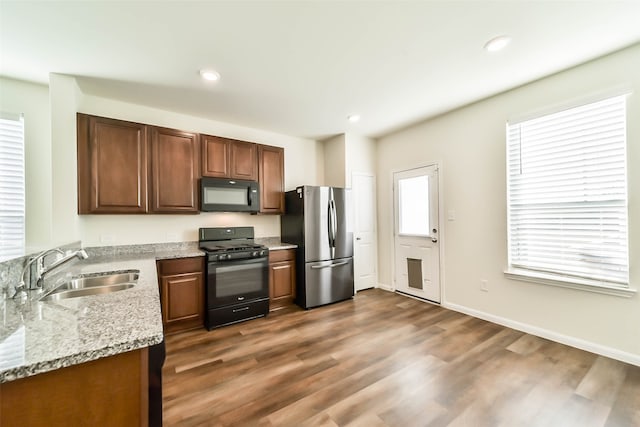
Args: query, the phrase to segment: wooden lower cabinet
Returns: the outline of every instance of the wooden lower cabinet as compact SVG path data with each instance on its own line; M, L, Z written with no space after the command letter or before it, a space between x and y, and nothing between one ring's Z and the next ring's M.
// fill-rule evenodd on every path
M28 377L5 383L0 385L0 426L56 427L61 426L96 426L107 427L140 426L145 427L149 425L148 414L149 397L148 392L148 349L144 348Z
M270 311L276 310L292 304L295 298L295 249L286 249L284 250L278 250L270 251L269 256L269 279L270 301Z
M163 323L165 333L169 333L203 327L204 321L204 257L199 257L164 260L157 261Z

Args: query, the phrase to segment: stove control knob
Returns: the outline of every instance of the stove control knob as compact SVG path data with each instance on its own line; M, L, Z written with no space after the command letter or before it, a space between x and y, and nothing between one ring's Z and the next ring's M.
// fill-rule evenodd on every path
M218 256L219 260L222 260L230 258L228 254L221 254Z
M251 254L252 257L256 257L260 254L256 251L253 251Z
M261 250L259 255L261 256L265 256L266 255L266 251L265 250Z

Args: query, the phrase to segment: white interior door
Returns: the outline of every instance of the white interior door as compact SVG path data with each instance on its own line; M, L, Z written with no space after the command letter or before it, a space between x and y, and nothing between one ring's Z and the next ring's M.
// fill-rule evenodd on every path
M439 264L439 243L438 232L439 228L438 207L438 170L436 165L394 173L394 206L395 228L394 236L395 270L395 290L439 303L441 299Z
M354 243L354 286L356 291L375 287L377 283L377 239L376 228L377 218L376 214L375 183L375 178L372 174L356 173L352 173L352 192L354 203L355 218Z

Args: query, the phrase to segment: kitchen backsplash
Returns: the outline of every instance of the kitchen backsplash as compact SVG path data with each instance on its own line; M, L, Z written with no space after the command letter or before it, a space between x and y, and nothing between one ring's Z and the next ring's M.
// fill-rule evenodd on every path
M136 254L153 254L159 251L166 252L175 251L179 252L187 250L196 250L198 247L198 241L191 241L189 242L177 242L157 243L133 245L99 246L85 248L90 258L98 256L118 256Z

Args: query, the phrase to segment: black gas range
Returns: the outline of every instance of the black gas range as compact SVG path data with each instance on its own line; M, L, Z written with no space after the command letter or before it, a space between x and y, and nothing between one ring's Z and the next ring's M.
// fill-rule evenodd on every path
M199 247L207 253L206 282L206 308L205 325L209 330L219 327L267 315L269 310L268 259L268 248L254 242L254 227L219 227L217 228L199 228Z

